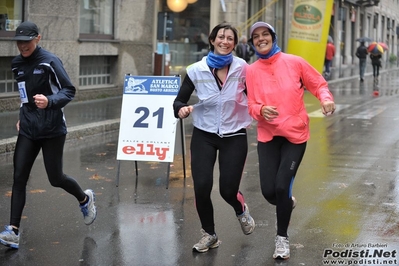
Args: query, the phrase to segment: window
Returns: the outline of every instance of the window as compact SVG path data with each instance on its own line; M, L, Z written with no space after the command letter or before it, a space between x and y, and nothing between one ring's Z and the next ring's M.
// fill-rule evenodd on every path
M111 39L113 35L113 21L114 15L113 4L114 0L81 0L80 11L80 33L81 37L86 38L99 38L98 35L102 35L101 38Z
M166 26L170 55L170 74L176 74L185 67L199 60L208 53L208 36L210 32L210 0L200 0L188 5L182 12L174 12L169 18L166 25L162 22L157 25ZM160 14L158 14L158 19L164 19L164 12L172 13L169 5L171 4L176 5L178 1L161 0L162 5ZM163 42L163 29L158 29L162 34L157 38L159 42Z
M22 21L23 17L23 5L24 1L22 0L4 0L0 1L0 36L11 37L13 37L15 29L17 28Z
M11 70L11 62L13 58L14 57L0 57L0 92L2 96L6 93L18 93L18 88L14 79L13 74Z
M108 56L81 56L80 61L79 86L84 87L100 87L104 85L112 85L111 74L111 63L113 62L112 57Z

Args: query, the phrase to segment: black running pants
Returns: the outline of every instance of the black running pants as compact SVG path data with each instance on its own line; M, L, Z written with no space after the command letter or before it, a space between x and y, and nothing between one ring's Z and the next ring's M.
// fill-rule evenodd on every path
M301 144L294 144L288 141L286 138L277 136L268 142L258 142L259 169L261 190L264 197L269 203L276 206L277 220L277 235L288 237L287 231L292 211L292 188L294 180L296 174L306 149L306 142Z
M226 202L234 208L236 216L244 212L244 199L242 195L239 191L239 188L248 150L246 131L239 135L225 137L221 137L216 134L205 132L194 127L191 143L191 167L194 186L196 208L201 222L202 227L207 233L212 234L215 232L214 218L214 211L211 196L214 174L214 167L217 156L219 165L219 190L222 197Z
M76 180L64 174L62 169L63 165L63 152L66 135L58 137L38 140L32 140L19 134L16 144L13 161L14 163L14 180L12 188L10 225L19 227L22 214L26 199L26 187L33 164L41 148L46 172L49 180L52 186L62 188L67 192L75 196L78 201L82 201L85 199L86 195L76 181Z

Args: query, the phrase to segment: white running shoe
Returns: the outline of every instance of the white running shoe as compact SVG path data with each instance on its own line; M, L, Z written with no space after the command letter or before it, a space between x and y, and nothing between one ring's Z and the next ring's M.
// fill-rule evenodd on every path
M275 250L273 256L274 259L288 259L290 256L290 249L288 237L284 237L280 236L277 235L275 241Z
M16 235L13 230L13 227L9 225L6 226L4 231L0 233L0 243L8 247L15 248L13 249L17 249L19 248L19 244L20 234Z
M199 242L194 245L193 247L193 251L196 251L202 253L207 251L211 248L215 248L219 247L220 243L221 243L218 239L217 235L216 234L212 235L209 234L202 229L201 228L202 237Z
M254 231L255 227L255 223L254 219L250 216L249 209L247 205L248 204L244 204L244 208L245 210L243 214L237 216L238 219L240 223L242 230L245 235L249 235L250 234Z
M92 224L96 218L96 213L97 215L95 204L94 206L95 200L95 195L93 191L94 190L88 189L83 192L88 196L89 200L85 205L81 206L80 207L83 214L85 224L88 225Z

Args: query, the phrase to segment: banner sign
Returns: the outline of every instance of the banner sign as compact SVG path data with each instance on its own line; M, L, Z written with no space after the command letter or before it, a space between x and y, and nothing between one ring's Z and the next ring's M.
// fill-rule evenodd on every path
M294 0L294 8L289 36L287 51L288 53L297 55L302 57L307 61L321 73L323 72L324 61L326 49L333 6L333 0L319 1L321 0Z
M153 161L168 162L173 162L174 156L176 125L179 120L174 117L173 108L173 102L180 88L180 77L156 76L134 76L126 75L124 83L118 144L117 153L117 160Z

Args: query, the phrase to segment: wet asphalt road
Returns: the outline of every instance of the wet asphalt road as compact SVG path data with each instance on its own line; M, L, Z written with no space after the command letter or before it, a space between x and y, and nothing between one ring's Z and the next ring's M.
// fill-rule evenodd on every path
M216 265L220 266L247 265L335 265L340 262L355 265L399 265L399 192L398 176L399 170L399 104L398 100L399 76L396 71L382 74L379 87L374 87L369 76L363 85L355 78L343 82L331 83L330 88L334 95L337 106L337 112L331 117L322 117L318 101L307 93L305 99L311 119L311 137L292 192L299 201L293 213L289 229L291 252L291 258L286 261L274 261L275 209L263 199L259 188L255 122L249 131L249 151L241 188L256 223L255 232L248 236L243 235L232 208L222 200L218 192L217 171L212 195L214 204L216 231L222 243L220 247L203 254L193 253L191 248L200 238L200 225L194 205L192 181L190 177L189 160L187 155L187 178L183 179L182 156L177 154L171 168L169 183L167 178L167 163L138 162L138 179L135 172L134 162L120 161L120 182L117 188L116 179L118 164L116 160L117 131L67 141L64 159L64 172L75 177L84 189L91 188L96 192L98 213L97 220L90 226L84 225L78 204L74 198L60 189L52 188L46 178L41 155L37 160L33 168L28 186L27 202L21 226L22 237L19 251L0 247L0 265L183 265ZM12 154L1 154L0 159L0 224L9 224L10 194L12 182ZM188 119L185 124L187 144L190 140L191 125ZM374 96L373 91L378 90L380 96Z

